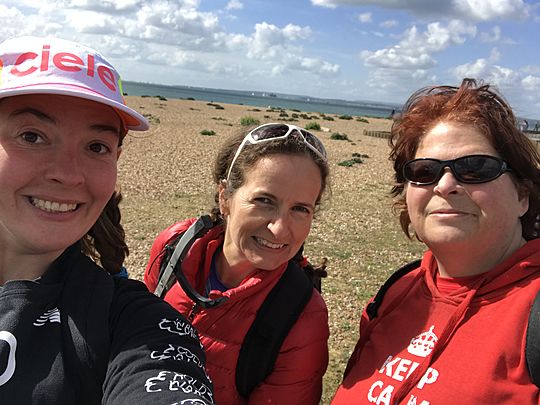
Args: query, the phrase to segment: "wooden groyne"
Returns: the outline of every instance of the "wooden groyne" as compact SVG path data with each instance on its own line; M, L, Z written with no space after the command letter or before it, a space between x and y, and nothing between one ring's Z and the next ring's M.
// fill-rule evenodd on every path
M388 131L380 131L368 130L364 129L363 131L363 135L380 138L384 138L386 139L390 138L390 132Z

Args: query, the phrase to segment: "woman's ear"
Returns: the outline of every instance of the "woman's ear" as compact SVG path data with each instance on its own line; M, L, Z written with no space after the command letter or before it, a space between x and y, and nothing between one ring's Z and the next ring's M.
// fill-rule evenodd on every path
M229 214L229 194L230 194L227 187L227 181L225 180L221 180L219 184L218 194L219 196L219 206L220 212L222 216L225 216Z
M530 192L528 187L531 183L529 179L524 181L528 184L518 183L517 186L518 197L521 207L521 215L518 216L521 217L528 211L529 207L529 200Z

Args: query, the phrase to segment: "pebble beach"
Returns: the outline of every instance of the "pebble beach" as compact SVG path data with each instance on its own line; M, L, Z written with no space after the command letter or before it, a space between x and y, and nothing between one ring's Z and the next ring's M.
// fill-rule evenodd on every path
M161 230L177 221L206 213L213 203L214 189L211 176L213 160L219 147L228 136L246 129L241 123L242 118L250 117L260 122L287 122L303 127L316 121L322 129L311 131L322 140L329 155L331 192L325 197L320 211L316 215L305 251L312 262L328 258L328 277L323 280L323 295L329 310L331 334L329 343L330 362L326 376L322 403L328 403L339 383L348 358L358 337L358 322L362 307L388 275L398 266L417 257L422 247L405 239L392 212L392 202L388 194L392 184L392 168L388 160L389 146L385 134L389 131L393 121L387 118L359 117L346 117L309 111L296 111L192 100L167 99L163 97L126 96L127 104L149 118L151 129L145 132L130 132L125 139L119 163L118 183L124 198L121 206L130 254L125 264L132 278L142 279L152 241ZM332 139L335 133L347 136L345 140Z

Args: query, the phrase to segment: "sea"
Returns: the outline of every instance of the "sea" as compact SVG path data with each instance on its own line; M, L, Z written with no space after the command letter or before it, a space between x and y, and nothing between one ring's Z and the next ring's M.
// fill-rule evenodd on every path
M401 110L401 105L397 104L371 102L365 101L351 101L335 99L328 99L286 94L257 91L245 91L174 85L167 85L122 81L124 94L135 96L161 96L166 98L185 99L192 99L212 102L244 105L268 108L279 108L307 112L368 117L389 117Z

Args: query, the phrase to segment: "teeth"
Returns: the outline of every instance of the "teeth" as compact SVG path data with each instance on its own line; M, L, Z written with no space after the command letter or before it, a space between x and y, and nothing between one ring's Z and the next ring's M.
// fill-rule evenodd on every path
M256 237L256 241L261 245L274 249L279 249L286 245L284 244L276 244L266 241L266 240L259 237Z
M77 208L77 204L70 204L55 202L48 201L35 198L30 198L31 203L35 206L45 211L50 212L64 212L73 211Z

